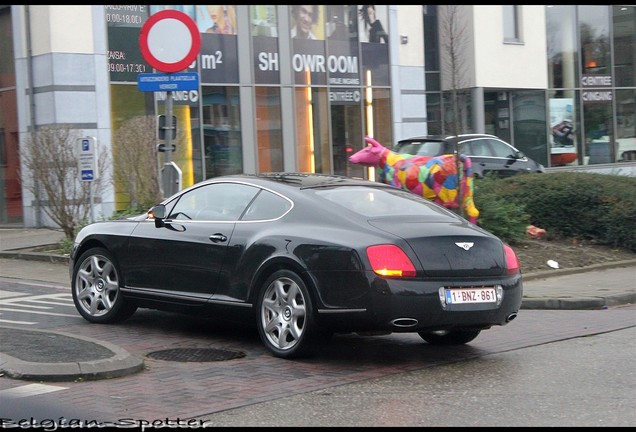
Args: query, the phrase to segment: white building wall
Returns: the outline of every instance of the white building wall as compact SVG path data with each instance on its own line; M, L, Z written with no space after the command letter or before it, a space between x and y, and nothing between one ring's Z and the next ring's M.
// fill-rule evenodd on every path
M83 54L94 53L92 13L93 5L81 5L77 6L61 5L48 5L44 6L30 5L30 11L33 21L33 26L37 28L32 42L33 54L35 56L47 53L65 53Z
M473 14L475 62L475 87L487 88L536 89L544 89L548 88L545 5L519 5L520 17L519 16L521 43L504 43L502 5L473 6Z

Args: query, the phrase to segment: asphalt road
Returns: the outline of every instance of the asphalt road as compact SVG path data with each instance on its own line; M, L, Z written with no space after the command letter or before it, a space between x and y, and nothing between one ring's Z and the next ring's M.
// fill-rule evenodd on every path
M270 427L282 426L299 427L321 426L328 427L531 427L623 427L636 426L636 367L636 327L582 338L568 339L552 343L461 360L423 369L361 381L202 416L207 425L218 427L227 426Z
M517 319L505 326L484 331L476 340L462 347L432 347L413 334L376 336L338 335L329 340L315 357L296 361L277 359L266 352L253 328L144 309L121 325L91 325L73 311L67 288L4 281L0 291L29 293L1 311L0 319L29 322L23 326L73 334L116 345L144 361L145 367L137 373L112 379L53 382L0 378L0 419L35 414L45 419L70 419L104 421L125 426L131 421L162 424L184 419L211 426L636 426L636 306L614 307L603 310L522 310ZM243 357L217 361L166 361L153 358L150 354L175 349L235 350L244 353ZM44 313L44 305L55 305Z
M293 361L274 358L265 351L253 328L142 309L122 325L90 325L74 309L68 286L68 272L66 266L48 261L10 263L0 260L0 326L62 332L119 347L145 363L143 369L131 375L107 379L48 382L0 377L0 419L68 421L92 420L122 426L162 425L219 426L402 426L636 426L636 308L632 299L636 288L634 268L610 269L527 280L524 301L544 304L551 309L522 308L517 319L507 325L486 330L474 341L462 347L430 347L416 335L357 336L340 334L329 341L315 358ZM188 349L233 350L243 353L244 357L222 360L195 361L157 360L152 353ZM4 233L0 247L23 247L41 239L42 232L11 232L10 240ZM594 310L577 310L581 305L594 306ZM62 357L68 346L58 345Z

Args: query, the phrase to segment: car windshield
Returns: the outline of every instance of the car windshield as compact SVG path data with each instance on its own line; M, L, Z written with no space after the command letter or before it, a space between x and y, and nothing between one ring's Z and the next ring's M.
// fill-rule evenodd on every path
M382 217L384 216L393 217L398 214L401 216L420 216L435 215L445 211L435 206L431 205L429 201L421 197L410 192L397 189L382 189L363 187L338 187L340 188L325 189L316 191L316 194L341 206L367 217Z
M398 152L403 154L407 154L423 156L437 156L444 153L443 143L438 141L411 141L398 145Z

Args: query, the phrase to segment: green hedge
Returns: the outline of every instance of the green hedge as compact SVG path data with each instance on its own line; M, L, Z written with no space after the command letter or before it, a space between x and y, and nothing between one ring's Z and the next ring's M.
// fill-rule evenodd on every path
M533 225L547 230L548 236L584 239L600 244L623 247L636 252L636 177L585 172L554 172L550 173L524 174L506 178L487 177L475 180L474 202L480 212L479 225L509 242L526 238L525 231L527 225Z

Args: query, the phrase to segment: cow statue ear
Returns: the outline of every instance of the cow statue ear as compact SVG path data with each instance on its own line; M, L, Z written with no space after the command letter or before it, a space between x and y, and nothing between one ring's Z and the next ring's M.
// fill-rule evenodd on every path
M382 147L382 145L370 136L365 136L365 138L364 138L366 142L374 147Z

